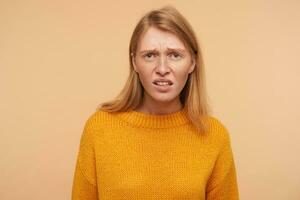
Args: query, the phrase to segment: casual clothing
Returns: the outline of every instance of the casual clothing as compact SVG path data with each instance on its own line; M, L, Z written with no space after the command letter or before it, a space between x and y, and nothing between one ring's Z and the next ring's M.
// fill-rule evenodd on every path
M182 110L170 114L162 115L147 114L142 112L132 111L113 113L106 112L101 110L90 115L85 124L81 138L74 176L72 192L72 200L117 200L121 199L132 200L157 200L226 200L238 200L239 196L235 164L231 147L230 137L227 129L219 120L212 116L206 116L205 121L208 125L208 131L205 135L196 131Z

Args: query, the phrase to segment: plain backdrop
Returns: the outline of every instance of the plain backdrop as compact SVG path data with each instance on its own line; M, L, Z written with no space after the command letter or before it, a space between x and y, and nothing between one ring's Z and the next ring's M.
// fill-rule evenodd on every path
M300 2L296 0L276 1L245 0L209 1L194 0L176 1L141 1L137 0L125 1L71 1L67 0L39 1L10 1L0 0L0 135L0 150L1 154L0 167L0 200L28 200L63 200L70 199L76 157L84 124L99 103L109 100L117 95L125 83L129 71L128 50L130 37L137 22L148 10L170 4L177 8L189 21L198 37L204 58L208 92L213 111L213 115L223 122L229 130L236 164L240 194L242 200L296 200L300 199L300 149L299 68Z

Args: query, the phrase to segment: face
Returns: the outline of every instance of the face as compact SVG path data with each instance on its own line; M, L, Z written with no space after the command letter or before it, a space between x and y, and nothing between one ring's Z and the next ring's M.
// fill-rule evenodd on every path
M175 34L158 29L154 27L150 27L141 37L137 49L136 54L132 61L135 70L139 75L140 80L145 92L144 94L145 98L151 98L158 102L162 102L179 101L179 95L186 83L188 76L194 69L195 63L189 51L184 44ZM173 83L170 85L157 85L160 83L154 82L157 79L167 79Z

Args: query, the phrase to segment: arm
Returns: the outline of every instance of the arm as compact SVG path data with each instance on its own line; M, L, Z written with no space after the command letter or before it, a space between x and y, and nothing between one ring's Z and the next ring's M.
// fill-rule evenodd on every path
M89 118L86 123L83 132L81 136L80 145L77 157L76 165L74 175L72 190L72 200L98 200L98 196L96 176L95 153L94 149L93 136L94 132L93 127L92 118Z
M206 200L239 200L239 196L237 180L236 171L233 154L231 146L230 138L227 130L222 124L220 129L224 134L223 143L221 148L213 170L211 175L208 181L206 189Z

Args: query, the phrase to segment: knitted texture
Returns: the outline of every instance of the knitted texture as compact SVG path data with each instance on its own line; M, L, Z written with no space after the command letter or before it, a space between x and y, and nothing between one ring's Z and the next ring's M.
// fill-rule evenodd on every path
M100 110L90 115L86 122L81 136L74 175L72 191L72 200L115 200L119 199L134 200L143 199L172 200L238 200L239 196L236 172L229 134L227 128L216 118L212 116L206 116L205 121L208 125L208 130L205 134L198 132L192 128L192 124L182 110L170 114L160 115L149 114L133 111L110 113Z

